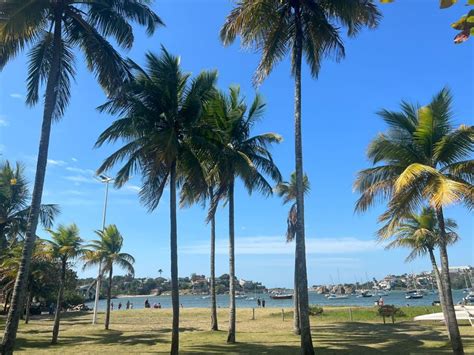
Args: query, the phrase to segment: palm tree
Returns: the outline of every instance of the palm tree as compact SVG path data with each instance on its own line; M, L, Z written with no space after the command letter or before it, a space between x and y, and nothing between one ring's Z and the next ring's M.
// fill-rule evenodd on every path
M314 354L311 336L309 316L304 225L303 165L301 117L301 72L303 53L309 66L313 77L317 77L324 57L333 55L338 60L344 57L344 48L340 33L341 25L347 27L349 36L355 36L364 25L372 29L377 26L380 15L375 5L369 0L336 1L296 0L285 1L273 0L240 0L228 16L221 32L221 38L224 44L231 44L239 34L243 47L252 47L262 52L261 59L255 74L255 83L259 84L268 76L275 65L289 53L291 57L291 70L295 80L294 108L295 134L295 164L297 188L296 204L300 216L297 220L296 247L298 264L298 284L301 322L301 351L306 354Z
M279 197L283 198L283 205L292 202L288 215L287 222L287 226L286 239L288 243L295 239L297 220L297 206L295 201L297 196L296 179L296 175L293 171L289 182L280 182L276 187L276 191ZM296 249L295 251L295 262L294 285L294 332L297 336L301 334L299 312L297 282L297 268ZM307 176L305 173L303 180L303 187L305 196L310 191L310 184Z
M253 190L258 190L268 197L273 191L271 185L266 179L264 175L268 175L274 181L281 182L281 175L272 158L268 149L271 144L281 142L281 137L274 133L267 133L251 136L251 130L263 115L265 105L260 95L256 95L249 108L241 96L239 86L234 86L229 89L229 94L221 93L217 94L215 99L212 103L213 111L210 116L213 117L215 130L221 134L215 136L219 150L218 155L214 157L215 165L213 169L217 183L217 190L213 198L212 206L209 215L213 215L217 207L217 202L226 197L229 208L229 294L230 298L229 317L228 343L235 343L236 312L235 307L235 239L234 216L234 190L236 181L239 177L250 194Z
M11 246L16 243L19 235L24 235L27 229L27 221L30 208L29 203L30 195L27 182L24 175L24 166L18 162L13 166L7 161L0 163L0 255L4 252L10 243ZM39 219L43 227L48 228L52 226L54 219L59 213L59 209L57 205L48 204L40 206Z
M383 110L378 113L390 128L386 133L378 135L371 143L368 149L368 157L373 160L374 167L360 171L353 187L361 194L355 209L363 212L380 199L388 199L388 210L379 217L379 221L386 224L379 230L379 236L390 236L401 222L405 216L415 212L426 200L434 210L438 221L442 285L444 289L446 311L444 315L447 321L451 343L454 353L462 355L463 349L453 305L447 248L448 239L443 212L443 207L456 202L463 202L471 210L474 206L474 160L470 159L470 155L474 150L474 127L462 125L457 128L452 127L452 97L448 89L444 89L435 95L428 106L422 107L405 102L401 103L401 113Z
M404 247L412 250L405 261L413 261L417 256L429 255L436 281L439 293L441 306L445 308L445 299L443 283L439 270L434 252L435 248L439 247L440 241L440 233L436 214L433 208L429 207L424 207L420 214L411 214L405 217L395 229L392 238L395 238L385 247L388 249L399 247ZM447 244L454 244L459 238L455 230L458 226L453 219L446 219L445 224L447 231ZM387 238L382 234L381 239ZM447 311L444 308L443 312Z
M62 306L64 289L68 264L76 258L84 254L85 251L82 244L83 240L79 237L79 230L76 224L72 224L68 226L62 225L58 226L57 231L48 230L52 239L49 243L51 256L53 260L57 260L60 264L60 276L57 300L54 321L52 339L51 344L56 344L58 339L60 322L60 315Z
M141 202L151 211L157 207L165 187L169 181L170 193L170 222L171 278L173 316L171 354L177 354L179 349L179 291L178 284L176 195L177 185L186 182L197 188L205 181L199 160L195 154L194 147L201 142L195 134L195 128L202 114L204 104L212 97L217 74L213 72L203 72L191 80L190 75L182 72L179 58L171 55L162 47L162 56L157 56L151 52L146 54L147 66L145 70L133 65L133 78L123 91L100 108L104 111L122 116L100 135L96 145L100 146L107 142L114 142L120 139L125 141L125 145L106 159L98 171L106 171L121 161L127 160L116 176L115 185L121 188L134 172L142 172L142 187L140 193Z
M161 277L163 270L160 268L158 271L158 272L160 276Z
M131 275L134 276L134 270L133 265L135 261L133 257L129 254L121 252L123 244L123 238L116 225L112 224L101 230L94 231L100 238L100 240L91 241L92 250L89 250L85 255L85 261L84 268L97 265L102 261L102 272L108 272L107 299L105 325L105 329L109 330L110 316L111 293L113 276L113 266L116 265L125 270Z
M120 88L123 80L129 76L129 71L125 62L106 38L111 36L119 46L125 49L131 48L134 38L130 21L147 27L147 33L151 35L157 26L162 25L162 21L149 7L150 0L120 0L98 1L70 0L40 1L9 0L2 2L0 21L0 70L23 49L30 47L27 84L27 103L32 106L39 101L39 86L45 82L44 108L35 179L31 204L31 212L28 218L25 248L23 255L21 271L18 275L13 294L11 307L8 316L2 343L3 353L9 354L13 351L21 308L25 292L30 261L34 245L44 183L52 121L62 117L68 104L70 96L70 83L75 75L75 48L80 49L84 55L87 66L108 94Z

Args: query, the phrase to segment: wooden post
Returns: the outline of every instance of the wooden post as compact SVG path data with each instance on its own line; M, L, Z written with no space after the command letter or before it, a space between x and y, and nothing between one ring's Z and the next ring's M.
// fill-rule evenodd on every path
M285 321L285 318L284 309L280 310L282 311L282 321Z
M255 320L255 308L252 308L252 320Z
M349 308L350 319L351 323L353 321L353 317L352 308Z

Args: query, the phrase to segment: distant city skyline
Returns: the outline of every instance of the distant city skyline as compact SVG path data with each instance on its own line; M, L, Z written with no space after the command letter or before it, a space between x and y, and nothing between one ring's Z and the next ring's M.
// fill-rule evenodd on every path
M378 30L365 30L355 39L346 39L346 58L340 63L325 60L318 80L311 79L306 65L303 72L303 118L305 165L312 189L306 201L306 221L308 276L309 285L327 283L339 273L341 282L379 278L391 273L398 274L431 270L429 260L420 258L411 263L404 263L408 250L384 250L383 245L376 242L377 218L385 206L381 204L362 215L352 213L357 196L351 189L357 171L369 166L365 153L370 140L387 128L375 113L382 108L396 110L401 100L425 103L444 86L450 87L454 96L456 124L474 124L472 72L474 59L471 42L455 46L452 40L456 33L449 25L466 11L462 5L441 11L435 2L400 2L381 7L384 17ZM79 59L77 81L72 87L72 99L64 118L54 124L43 203L58 203L63 210L56 223L77 223L85 240L96 238L93 231L101 228L105 186L93 178L96 169L117 146L93 147L98 136L115 118L97 112L96 107L105 102L106 97ZM157 2L154 7L167 26L148 39L142 29L137 29L135 45L127 55L140 64L144 64L144 55L149 49L158 54L161 43L173 54L180 55L183 69L196 74L205 69L217 69L219 73L218 85L222 90L237 82L250 102L256 91L251 82L259 55L241 50L238 44L223 48L217 33L232 5L230 1L207 0L204 6L182 0ZM287 208L276 196L266 199L256 193L250 197L239 183L236 192L236 274L240 278L263 282L268 287L291 287L293 283L294 243L285 243ZM158 209L150 214L139 204L137 193L141 186L137 176L120 190L110 189L107 224L115 222L125 238L123 250L136 258L136 277L159 277L159 269L169 278L169 233L168 194L166 190ZM29 109L25 104L27 57L21 54L0 73L0 159L24 162L29 182L33 181L42 110L41 104ZM293 81L290 75L289 62L287 57L258 89L268 103L264 118L255 128L256 133L271 131L282 134L284 141L271 151L286 180L294 169L293 152ZM184 277L193 273L209 275L209 226L204 222L206 213L199 205L178 211L179 274ZM461 240L450 248L450 262L452 266L474 265L474 216L461 206L446 208L446 216L458 221ZM216 275L228 273L227 248L227 210L219 208L217 216L217 242ZM96 276L96 269L81 270L83 265L77 265L79 277ZM40 229L37 234L46 238L47 234Z

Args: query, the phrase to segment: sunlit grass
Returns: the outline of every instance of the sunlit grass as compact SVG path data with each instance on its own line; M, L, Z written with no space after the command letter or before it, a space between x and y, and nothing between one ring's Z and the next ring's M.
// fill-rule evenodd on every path
M17 352L33 353L93 353L97 354L124 353L156 353L169 351L170 342L171 309L143 309L145 310L112 311L111 330L107 331L103 330L104 313L99 315L99 325L91 326L91 313L67 314L62 321L59 344L53 347L49 344L53 320L48 317L34 317L28 325L21 324L18 335ZM431 307L402 307L406 317L397 317L395 325L390 324L384 325L375 308L351 307L353 320L351 323L349 307L326 307L322 316L312 317L313 338L318 354L374 354L382 352L396 354L421 353L431 354L439 352L449 354L449 346L444 326L439 323L422 324L411 321L413 316L440 309ZM183 353L232 353L255 354L267 353L276 354L298 354L299 338L292 334L292 314L290 309L285 309L285 318L283 322L281 309L256 309L256 319L252 320L252 309L237 309L237 345L226 345L227 312L224 308L218 310L220 331L214 332L209 331L210 318L208 309L181 309L181 344L180 348ZM463 325L461 329L466 348L466 353L474 353L474 328Z

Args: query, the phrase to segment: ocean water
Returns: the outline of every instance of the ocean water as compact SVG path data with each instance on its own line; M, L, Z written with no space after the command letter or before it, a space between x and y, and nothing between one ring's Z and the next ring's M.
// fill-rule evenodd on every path
M330 306L373 306L378 297L360 298L354 296L350 296L346 299L328 299L322 295L315 292L309 292L309 302L311 305ZM432 302L439 299L437 294L427 294L421 299L405 299L405 291L391 291L388 296L383 296L384 303L399 306L416 306L431 305ZM124 297L113 299L114 310L117 310L118 304L122 302L122 311L128 301L133 302L133 309L140 309L144 308L145 299L148 299L151 305L160 303L163 308L171 308L171 296L153 296L149 297ZM192 295L184 295L180 297L180 302L184 308L210 308L210 298L204 296ZM268 294L256 294L261 299L265 299L267 308L289 308L293 306L293 300L274 300L270 298ZM239 308L250 308L257 307L257 300L254 295L248 295L247 298L236 298L236 306ZM217 295L217 307L224 308L228 307L229 299L229 295ZM455 304L465 296L461 290L453 290L453 297ZM100 299L98 309L101 311L105 310L106 301ZM87 305L92 308L94 302L88 302Z

